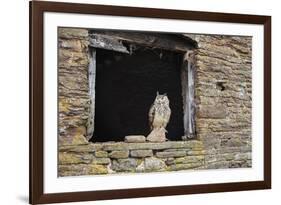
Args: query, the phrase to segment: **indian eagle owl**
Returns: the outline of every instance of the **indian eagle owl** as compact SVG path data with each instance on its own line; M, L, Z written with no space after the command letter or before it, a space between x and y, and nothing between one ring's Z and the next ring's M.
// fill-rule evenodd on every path
M153 104L151 106L149 112L149 125L151 130L152 130L156 128L163 128L165 129L170 119L171 111L170 107L169 106L169 100L166 94L160 95L157 91L157 94Z

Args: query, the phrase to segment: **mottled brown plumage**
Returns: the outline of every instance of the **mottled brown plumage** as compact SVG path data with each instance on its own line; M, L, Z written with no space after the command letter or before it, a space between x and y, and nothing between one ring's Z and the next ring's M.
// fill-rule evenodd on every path
M165 129L170 119L171 111L170 107L169 106L169 100L166 94L160 95L157 91L157 94L153 104L152 105L149 111L149 125L151 130L158 128L163 128Z

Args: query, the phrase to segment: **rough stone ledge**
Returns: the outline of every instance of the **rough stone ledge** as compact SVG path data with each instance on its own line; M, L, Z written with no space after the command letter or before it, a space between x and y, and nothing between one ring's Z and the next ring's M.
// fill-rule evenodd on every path
M203 148L203 145L201 141L195 140L192 140L188 141L171 141L156 143L147 142L145 143L127 143L123 142L113 143L105 143L102 145L102 149L107 151L116 150L136 150L143 149L160 150L169 149L188 148Z
M170 141L157 143L147 142L136 143L118 142L93 143L90 143L86 145L72 145L60 146L59 150L62 152L74 152L79 153L84 152L93 153L93 152L102 150L107 151L113 151L122 150L120 151L129 150L161 150L170 149L170 151L175 150L181 149L190 150L198 150L198 151L203 149L203 144L201 141L197 140L191 140L187 141Z

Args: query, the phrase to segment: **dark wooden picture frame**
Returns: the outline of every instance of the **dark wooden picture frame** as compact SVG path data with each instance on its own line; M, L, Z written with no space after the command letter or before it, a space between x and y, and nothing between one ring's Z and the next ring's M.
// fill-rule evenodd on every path
M66 3L31 1L30 5L30 102L29 106L30 114L30 204L37 204L63 202L69 202L127 198L146 197L189 194L219 192L264 189L271 189L271 16L248 15L204 12L156 9L95 5ZM43 83L44 79L43 72L43 16L44 12L74 13L118 16L160 18L217 22L257 24L263 25L264 29L264 107L264 173L264 180L260 181L229 183L208 184L160 187L143 188L97 191L62 193L45 194L43 190L44 185L43 176L43 118L43 99L44 95L43 88Z

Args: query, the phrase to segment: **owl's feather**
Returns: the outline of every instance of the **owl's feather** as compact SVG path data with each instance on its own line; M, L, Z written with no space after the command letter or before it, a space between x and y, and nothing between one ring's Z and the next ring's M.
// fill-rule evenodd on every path
M148 116L149 114L149 126L152 131L153 128L153 123L152 125L153 121L153 120L155 113L155 107L153 103L150 108L149 112Z

